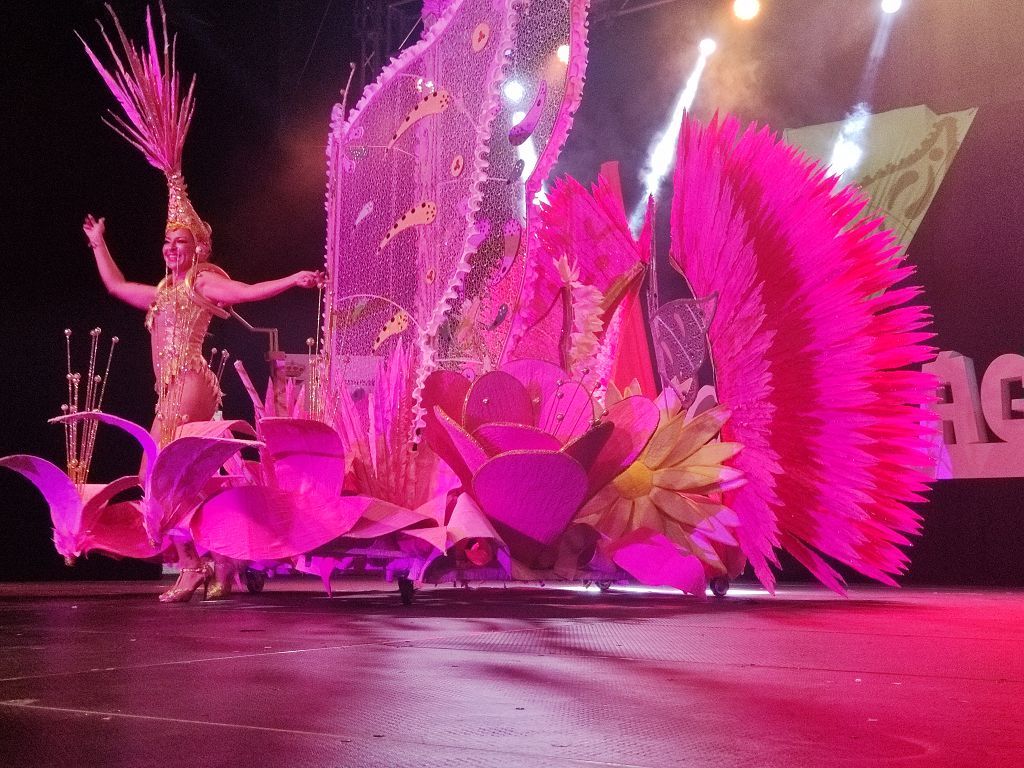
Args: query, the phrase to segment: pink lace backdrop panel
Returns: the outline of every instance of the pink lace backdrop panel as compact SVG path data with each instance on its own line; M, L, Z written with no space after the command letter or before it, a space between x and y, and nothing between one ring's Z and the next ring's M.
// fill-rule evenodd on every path
M438 363L471 374L495 367L503 358L527 273L532 239L528 234L536 227L533 200L542 189L568 135L581 96L587 57L587 1L536 0L516 5L512 42L499 95L499 112L492 127L489 145L490 168L475 217L483 237L461 291L437 339Z
M400 338L416 348L422 376L433 362L429 344L442 320L447 303L461 286L479 239L473 211L479 206L482 185L488 173L487 139L497 106L497 92L511 32L511 0L464 0L452 3L419 42L388 65L345 120L340 108L336 108L328 145L329 175L327 194L329 293L325 322L329 393L336 393L348 378L348 368L356 359L388 356Z

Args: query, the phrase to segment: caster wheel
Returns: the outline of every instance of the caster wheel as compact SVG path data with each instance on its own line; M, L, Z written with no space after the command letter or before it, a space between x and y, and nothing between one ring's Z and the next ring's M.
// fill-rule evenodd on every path
M405 576L399 576L397 580L398 584L399 592L402 604L407 606L412 604L415 590L412 580Z
M263 591L266 581L266 575L264 572L250 569L246 569L244 578L246 587L249 593L256 594Z
M709 585L713 595L716 597L721 598L727 595L730 585L729 577L723 576L716 576L710 580Z
M600 580L595 582L599 589L602 593L610 591L613 582L609 581Z

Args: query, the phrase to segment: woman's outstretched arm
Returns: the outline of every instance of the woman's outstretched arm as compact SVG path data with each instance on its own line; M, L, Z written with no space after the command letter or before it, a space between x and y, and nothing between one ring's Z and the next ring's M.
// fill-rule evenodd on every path
M99 274L106 289L111 295L132 306L141 309L149 309L156 297L156 287L126 280L123 274L113 259L105 242L105 218L96 219L92 214L88 214L83 224L83 228L94 256Z
M315 288L323 282L323 274L313 271L300 271L278 279L249 284L206 271L199 274L196 280L195 290L204 297L219 304L228 306L242 303L259 301L276 296L293 287Z

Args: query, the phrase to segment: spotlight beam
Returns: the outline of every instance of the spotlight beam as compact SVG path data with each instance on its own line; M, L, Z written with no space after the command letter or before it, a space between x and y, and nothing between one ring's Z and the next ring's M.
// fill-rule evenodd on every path
M684 115L692 106L708 59L716 48L715 42L708 37L700 42L698 59L676 102L672 115L662 131L657 136L651 146L643 175L644 192L631 217L631 226L636 228L642 220L645 212L647 197L657 194L663 180L674 164L676 144Z

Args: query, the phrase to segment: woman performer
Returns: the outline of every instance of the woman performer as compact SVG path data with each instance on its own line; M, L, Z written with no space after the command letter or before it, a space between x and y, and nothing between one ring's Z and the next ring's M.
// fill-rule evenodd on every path
M134 47L111 9L112 20L120 42L121 54L103 31L114 63L112 75L83 40L87 54L124 111L124 118L114 114L111 127L145 155L150 164L162 171L167 179L169 203L163 248L166 277L156 286L127 281L113 259L105 241L105 220L88 214L82 226L94 255L100 276L110 294L132 306L147 310L146 325L151 334L157 402L152 434L161 448L172 440L181 423L212 419L222 396L216 376L203 357L202 343L212 316L228 317L226 306L270 298L292 287L313 288L323 282L321 273L303 270L279 279L249 284L230 279L224 271L208 262L211 254L211 227L198 216L189 199L181 168L182 149L192 116L194 79L184 97L180 98L173 48L167 44L165 18L162 52L158 49L149 11L146 16L148 49ZM181 572L175 585L159 597L162 602L186 602L200 586L205 586L207 599L223 598L229 592L234 570L231 561L215 557L216 566L199 558L191 540L173 537Z

